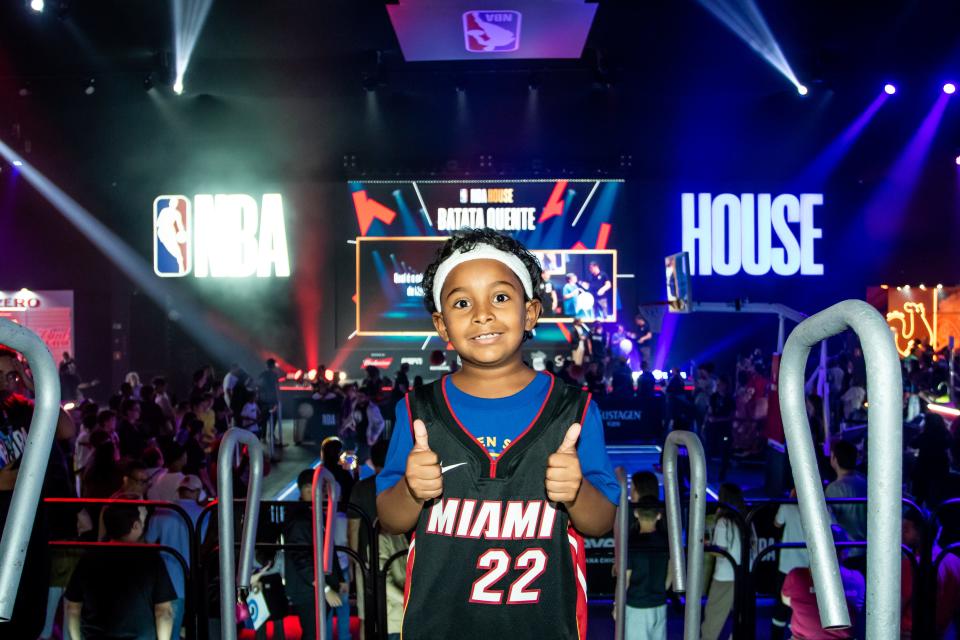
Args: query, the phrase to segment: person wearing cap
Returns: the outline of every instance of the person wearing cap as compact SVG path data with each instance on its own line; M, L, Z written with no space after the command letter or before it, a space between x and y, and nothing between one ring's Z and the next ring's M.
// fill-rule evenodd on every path
M600 413L587 392L525 365L522 348L539 320L543 306L534 285L543 279L540 263L519 241L484 228L457 233L443 245L423 276L424 302L441 339L452 344L463 367L408 396L399 403L385 467L377 478L377 509L383 531L397 534L417 529L409 551L406 605L401 628L405 640L450 637L466 640L492 637L574 639L586 636L586 577L583 536L603 536L612 526L620 490L605 449Z
M188 569L190 564L190 531L181 515L172 509L160 507L154 511L147 524L143 541L173 547L187 562ZM173 623L173 638L178 638L183 622L185 610L186 580L182 567L176 558L165 552L162 557L178 598L173 603L174 618ZM203 508L201 501L202 483L196 475L184 475L181 480L177 489L178 495L176 502L189 516L193 525L196 526ZM208 518L204 523L199 539L204 539Z

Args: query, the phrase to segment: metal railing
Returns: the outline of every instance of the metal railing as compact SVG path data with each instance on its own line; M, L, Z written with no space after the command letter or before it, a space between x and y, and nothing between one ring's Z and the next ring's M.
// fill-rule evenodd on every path
M326 605L324 575L330 572L333 553L332 535L333 521L337 510L335 481L328 477L329 472L322 466L318 466L314 471L311 488L314 568L315 576L314 584L316 615L316 637L320 640L326 640ZM323 505L324 489L326 489L327 504L326 527L324 522Z
M16 480L5 525L0 540L0 621L7 621L11 619L23 569L51 449L55 438L60 408L60 384L57 370L48 348L35 333L9 320L0 319L0 343L23 354L33 373L35 388L35 406Z
M223 435L218 454L218 520L220 580L220 607L223 640L237 640L235 605L239 597L244 599L250 587L263 478L263 454L261 442L252 432L232 427ZM242 444L246 445L250 462L245 517L243 523L239 567L235 575L234 568L234 528L235 524L233 492L234 469L233 463L237 448Z
M673 579L675 592L686 592L684 624L684 636L686 640L697 640L700 635L701 609L706 497L706 464L702 444L694 433L686 431L672 431L666 438L663 454L663 467L669 544L674 570ZM679 489L679 472L677 462L680 445L687 449L691 467L689 521L687 556L683 556L683 541Z
M825 629L850 627L850 622L830 527L830 518L826 505L806 409L804 374L811 346L851 328L859 338L864 352L870 401L868 409L868 458L876 472L868 476L868 535L872 544L866 549L869 580L867 587L867 636L872 640L896 640L900 635L900 561L891 551L900 544L902 480L902 386L899 360L887 322L875 309L863 301L846 300L806 319L794 329L786 343L781 360L779 396L789 457L797 490L804 532L810 546L811 567L822 625Z
M617 467L616 472L619 485L619 503L616 515L615 528L615 566L617 571L615 591L615 640L624 640L625 636L626 596L627 586L626 579L629 530L629 522L631 510L627 488L627 482L625 470L621 467Z

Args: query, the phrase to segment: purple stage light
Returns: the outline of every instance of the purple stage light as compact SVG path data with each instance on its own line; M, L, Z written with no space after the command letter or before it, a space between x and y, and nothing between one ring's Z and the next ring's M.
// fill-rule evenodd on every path
M955 93L956 89L956 85L952 82L948 82L943 85L943 90L945 94L951 95Z
M959 167L960 165L960 155L958 155L955 160L956 163Z
M893 84L887 83L884 87L884 92L889 95L892 95L896 93L896 88Z

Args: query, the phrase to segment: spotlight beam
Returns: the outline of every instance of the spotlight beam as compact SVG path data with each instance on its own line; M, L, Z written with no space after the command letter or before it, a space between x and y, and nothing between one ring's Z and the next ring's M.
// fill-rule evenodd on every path
M222 362L243 362L245 366L255 366L261 360L254 350L211 329L211 321L207 313L155 275L143 259L111 230L2 141L0 141L0 156L19 167L20 174L28 182L56 209L145 293L172 318L176 318L179 323L196 341Z
M173 0L172 5L174 40L175 70L174 91L182 94L184 78L196 44L212 5L212 0Z
M807 89L799 82L754 0L699 0L700 4L712 14L794 85L801 95L805 95Z

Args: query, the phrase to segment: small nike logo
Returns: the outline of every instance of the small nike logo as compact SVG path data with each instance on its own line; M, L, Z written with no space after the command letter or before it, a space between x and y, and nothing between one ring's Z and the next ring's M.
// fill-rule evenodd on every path
M466 462L462 462L455 464L441 467L441 474L443 474L452 469L454 469L460 466L467 464Z

